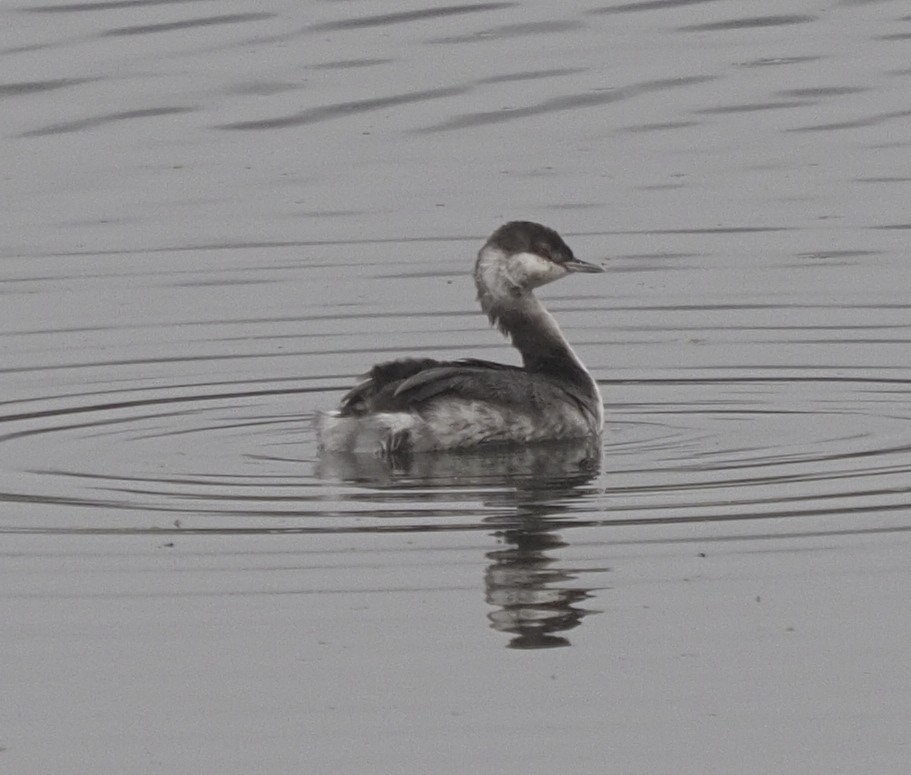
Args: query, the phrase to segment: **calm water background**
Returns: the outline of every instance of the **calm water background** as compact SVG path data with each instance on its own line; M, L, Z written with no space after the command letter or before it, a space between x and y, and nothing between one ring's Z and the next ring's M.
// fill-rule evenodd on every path
M908 588L911 469L909 200L911 196L911 10L906 2L713 1L424 3L99 1L7 3L0 12L0 295L0 671L0 770L19 773L451 773L480 772L905 773L911 752ZM376 359L428 352L515 360L475 308L468 269L484 236L508 218L534 218L560 229L580 257L605 264L607 275L571 279L542 293L604 390L608 420L604 444L501 455L424 458L410 467L317 458L310 420Z

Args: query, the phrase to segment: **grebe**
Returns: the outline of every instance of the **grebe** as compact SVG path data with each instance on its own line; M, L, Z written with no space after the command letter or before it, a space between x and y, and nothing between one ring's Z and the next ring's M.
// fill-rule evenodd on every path
M481 249L473 272L481 309L522 354L522 367L475 359L441 361L428 358L410 358L379 363L343 397L338 410L317 415L319 446L325 452L374 453L384 455L421 451L461 449L494 443L523 443L599 436L603 423L602 399L596 383L569 345L555 321L532 290L575 272L604 272L603 268L577 259L557 232L536 222L514 221L497 228Z

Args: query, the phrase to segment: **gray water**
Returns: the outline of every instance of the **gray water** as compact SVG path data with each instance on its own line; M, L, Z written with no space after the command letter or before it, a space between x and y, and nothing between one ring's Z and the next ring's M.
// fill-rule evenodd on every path
M0 333L0 666L0 769L8 773L137 773L905 773L909 756L909 474L911 470L909 196L911 184L911 11L903 1L738 3L733 0L430 4L100 1L7 3L0 12ZM476 309L469 271L477 248L498 224L513 217L539 220L558 229L581 258L604 264L606 275L570 278L541 294L603 389L607 420L603 443L417 459L410 465L318 457L310 422L376 360L415 354L516 359Z

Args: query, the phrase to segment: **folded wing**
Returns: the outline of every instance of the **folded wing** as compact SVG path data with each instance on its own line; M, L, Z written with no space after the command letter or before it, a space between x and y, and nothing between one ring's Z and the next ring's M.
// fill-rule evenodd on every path
M342 414L359 415L376 412L418 411L432 401L447 398L482 401L526 410L546 412L553 405L570 400L585 412L586 396L580 387L553 375L530 374L520 367L473 359L442 361L431 359L404 359L378 364L342 399Z

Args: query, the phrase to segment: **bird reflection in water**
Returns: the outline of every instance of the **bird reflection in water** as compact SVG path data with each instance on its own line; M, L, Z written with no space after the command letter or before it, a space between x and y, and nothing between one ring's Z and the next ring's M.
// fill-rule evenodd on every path
M508 646L517 649L536 649L568 646L571 642L561 634L578 626L586 615L594 612L578 605L591 596L591 591L571 584L578 578L574 572L563 567L552 553L568 545L555 530L572 524L574 501L585 496L586 486L600 471L600 440L571 444L543 450L534 450L528 477L518 481L512 495L517 512L510 516L498 515L484 519L487 524L499 527L497 534L504 546L487 554L490 564L485 575L486 601L495 608L487 615L493 629L514 635Z
M503 531L503 540L511 547L486 554L492 562L485 575L486 599L495 609L488 614L491 625L496 630L514 635L508 647L519 649L535 649L568 646L570 640L557 634L578 626L584 616L592 612L574 605L591 596L587 590L564 586L576 578L573 573L555 566L556 560L545 552L566 546L559 536L546 530L517 529Z
M417 487L421 500L453 501L455 487L460 498L482 498L481 525L492 527L502 546L486 555L490 562L485 574L485 598L494 609L487 615L493 629L513 636L507 646L517 649L551 648L571 645L563 633L578 626L587 614L595 612L578 605L591 596L591 591L574 584L576 572L561 567L553 552L568 545L556 531L574 524L573 516L601 468L601 439L587 439L469 452L421 454L384 459L367 455L332 455L321 458L317 472L322 477L388 487L400 492ZM482 516L486 509L494 512L491 516Z

